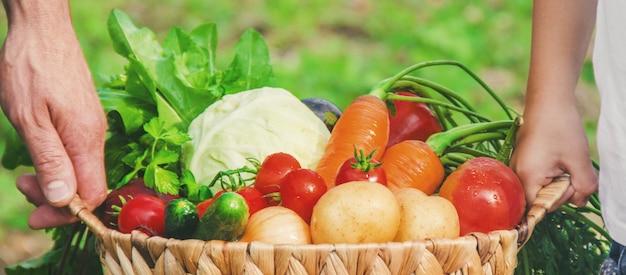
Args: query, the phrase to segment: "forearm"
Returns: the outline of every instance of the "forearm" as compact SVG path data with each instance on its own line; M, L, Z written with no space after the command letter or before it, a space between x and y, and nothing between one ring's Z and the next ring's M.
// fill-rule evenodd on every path
M47 64L69 59L76 55L83 55L73 27L70 11L69 0L1 0L6 11L8 22L8 30L2 50L3 58L0 62L3 68L14 67L16 62L21 62L22 65L29 64L28 67L22 66L22 70L30 67L34 71L36 67L45 68Z
M2 2L6 12L8 20L9 32L35 32L41 35L51 35L64 30L72 30L72 25L70 11L69 0L3 0Z
M526 97L526 113L533 114L534 108L549 109L557 109L554 104L566 104L573 107L575 99L573 92L578 81L581 69L584 62L594 27L597 1L593 0L535 0L533 10L533 22L530 67Z

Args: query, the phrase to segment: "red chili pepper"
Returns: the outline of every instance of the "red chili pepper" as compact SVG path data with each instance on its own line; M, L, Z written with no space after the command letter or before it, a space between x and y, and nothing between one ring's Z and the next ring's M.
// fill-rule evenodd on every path
M395 100L393 101L396 111L395 117L389 110L390 124L390 128L389 139L387 147L391 146L404 140L418 140L425 141L431 135L442 131L440 124L430 108L425 103L419 102L414 102L402 100ZM395 94L406 96L418 96L408 91L400 91Z

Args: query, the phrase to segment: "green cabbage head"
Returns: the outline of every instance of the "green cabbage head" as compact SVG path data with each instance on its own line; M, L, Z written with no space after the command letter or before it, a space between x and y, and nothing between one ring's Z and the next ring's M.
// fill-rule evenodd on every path
M190 123L188 134L193 139L182 146L182 165L184 169L189 169L194 175L198 183L205 185L209 184L220 171L235 169L251 165L247 158L253 158L262 162L270 153L283 152L293 155L300 163L302 167L314 169L322 155L330 137L330 133L323 122L305 105L289 91L279 88L265 87L238 93L226 95L221 99L211 105L202 113ZM211 188L214 192L221 187L216 186Z

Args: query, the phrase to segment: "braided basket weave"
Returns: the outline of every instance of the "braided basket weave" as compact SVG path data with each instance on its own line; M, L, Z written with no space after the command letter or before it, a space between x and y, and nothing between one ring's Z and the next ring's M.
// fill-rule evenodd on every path
M517 253L530 237L536 225L563 194L569 185L569 178L561 177L542 189L523 220L516 229L493 231L487 234L475 233L453 239L431 239L407 242L371 243L363 244L303 245L275 245L257 242L245 243L217 241L187 240L168 239L161 237L150 237L137 231L130 234L124 234L108 228L86 208L83 202L77 197L70 205L70 210L83 221L96 236L99 255L107 273L112 274L428 274L513 274L517 263Z

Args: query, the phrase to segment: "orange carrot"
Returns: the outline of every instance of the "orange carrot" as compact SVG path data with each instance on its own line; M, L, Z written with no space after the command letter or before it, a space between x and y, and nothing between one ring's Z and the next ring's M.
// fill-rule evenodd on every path
M372 158L380 159L384 153L389 136L389 119L386 104L378 96L367 94L358 97L346 108L334 127L324 153L318 164L316 170L324 180L329 189L334 187L337 171L343 162L354 156L354 149L370 152L377 149Z
M387 176L387 184L388 188L394 191L400 188L407 187L416 188L429 195L433 194L443 181L445 172L443 165L438 156L425 142L417 140L405 140L388 148L380 161Z

